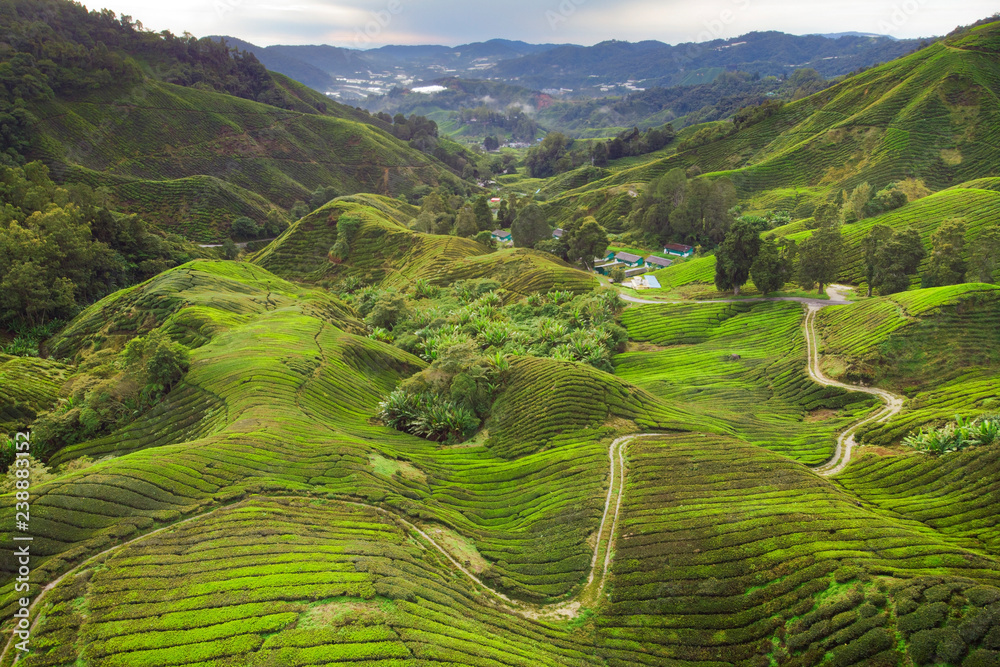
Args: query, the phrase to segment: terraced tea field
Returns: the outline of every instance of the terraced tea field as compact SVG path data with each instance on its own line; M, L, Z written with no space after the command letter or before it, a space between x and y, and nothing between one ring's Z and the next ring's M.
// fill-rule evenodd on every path
M58 166L59 175L110 188L121 210L141 214L165 228L206 243L229 237L229 225L234 218L246 214L262 224L270 207L288 208L320 186L334 186L339 192L375 192L394 195L421 184L459 183L459 179L442 164L380 130L352 118L283 109L219 93L147 80L126 89L106 87L74 100L57 98L34 104L41 159Z
M645 390L690 412L722 421L750 442L794 458L810 466L826 462L835 453L838 432L872 407L873 401L867 397L814 383L806 372L806 344L802 331L803 306L793 302L672 305L647 305L627 310L622 318L631 339L656 347L624 353L615 358L616 373Z
M421 279L433 285L450 285L459 280L490 278L498 281L511 293L522 296L533 293L562 290L578 293L589 291L597 285L593 275L572 267L551 254L527 249L503 249L493 252L473 240L452 236L421 234L407 229L405 225L416 215L417 210L396 200L376 196L363 196L338 199L297 222L276 241L252 257L253 262L283 277L307 282L334 281L350 278L405 290ZM344 262L332 262L327 254L337 239L336 221L343 215L357 216L362 222Z
M921 608L920 597L905 599L906 581L915 576L935 575L934 584L946 588L945 601L969 579L1000 584L996 560L958 546L917 522L894 521L858 505L853 498L786 458L731 438L681 435L637 441L630 449L630 467L613 572L615 582L608 611L597 619L597 633L612 665L715 664L865 665L901 664L901 639L914 630L937 627L950 609L960 619L962 600L929 613ZM956 651L959 663L969 649L961 639ZM970 633L972 652L983 635Z
M951 420L956 415L977 415L997 408L997 378L1000 371L1000 332L996 325L1000 312L1000 288L986 285L968 284L949 287L912 291L865 301L855 306L833 306L820 312L816 319L822 339L825 373L854 382L863 381L907 396L906 410L884 424L863 428L860 433L862 442L885 444L894 442L923 424Z
M991 486L984 481L953 504L904 502L896 487L902 483L913 496L958 493L959 467L942 472L940 483L891 474L870 476L866 457L831 484L807 469L832 457L839 432L873 412L872 397L811 381L802 305L791 301L646 305L624 311L632 349L614 359L619 378L570 361L513 358L484 440L447 447L388 429L370 421L380 398L426 363L391 346L359 336L364 327L349 308L320 289L293 284L253 264L198 261L96 303L49 344L56 354L79 365L59 367L61 373L86 372L134 337L159 327L192 349L190 370L162 404L115 434L61 450L53 464L86 454L102 460L39 486L32 505L35 562L33 584L35 651L18 665L176 665L451 664L463 665L698 664L852 664L901 658L916 631L949 632L1000 598L1000 569L993 556ZM922 318L952 307L957 315L973 315L993 303L990 289L903 294L893 305ZM885 308L875 301L823 310L819 319L825 336L848 340L863 308ZM948 651L994 657L989 623ZM1 612L9 619L16 597L8 569ZM393 223L384 211L372 219L388 230ZM12 505L4 504L0 518L10 526Z

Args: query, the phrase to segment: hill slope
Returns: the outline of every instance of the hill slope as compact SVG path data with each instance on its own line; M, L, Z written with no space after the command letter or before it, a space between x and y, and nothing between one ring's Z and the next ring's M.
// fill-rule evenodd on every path
M363 282L408 289L420 278L436 285L448 285L458 280L485 278L497 280L511 293L521 295L558 289L581 292L590 290L597 284L593 275L574 268L551 254L528 249L504 249L494 252L470 239L413 232L404 226L416 212L414 208L394 200L366 195L335 200L300 220L267 247L252 258L253 262L283 277L312 282L324 280L337 281L350 277ZM350 253L340 262L330 261L329 252L337 239L337 222L343 214L361 219L361 224L350 244Z
M582 196L590 207L613 207L620 199L611 195L621 186L647 182L673 168L697 167L707 175L731 177L742 199L760 199L759 206L794 209L796 217L808 217L816 205L841 190L868 181L876 190L891 182L918 178L934 191L997 174L1000 116L1000 66L995 55L1000 23L983 24L894 61L869 69L817 94L787 105L760 121L728 134L709 143L621 169L551 199L550 206L573 210Z
M4 4L5 21L0 22L0 57L12 66L0 96L0 110L21 121L13 129L13 159L43 159L57 178L108 187L120 210L142 214L165 229L205 241L227 238L230 221L244 215L263 223L270 208L287 209L322 185L343 192L368 191L396 195L420 184L450 183L466 189L448 168L383 131L388 126L362 112L335 103L283 75L268 73L252 55L231 51L211 40L143 32L135 23L60 0L17 1ZM40 46L32 38L37 30L46 36Z

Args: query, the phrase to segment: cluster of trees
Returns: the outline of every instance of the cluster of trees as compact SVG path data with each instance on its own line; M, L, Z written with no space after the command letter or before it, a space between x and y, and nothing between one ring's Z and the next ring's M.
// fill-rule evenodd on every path
M929 257L918 232L914 228L893 229L884 225L874 225L861 243L864 270L868 296L891 294L907 290L924 260L929 259L921 278L921 287L936 287L962 283L968 281L992 283L1000 263L1000 225L987 226L976 237L973 250L966 259L966 224L960 220L950 220L941 225L931 236L931 251ZM762 293L774 292L793 280L806 290L818 286L820 291L836 279L841 269L844 246L839 217L834 214L821 216L812 235L797 245L792 240L761 236L768 228L767 219L744 215L737 219L717 250L715 283L718 290L733 291L736 295L750 278Z
M443 195L437 191L433 191L423 198L419 215L411 222L411 228L421 232L446 235L453 235L476 239L488 244L490 235L496 224L486 196L482 195L470 203L455 195ZM481 232L485 235L480 237Z
M551 253L569 262L589 265L594 258L604 254L609 244L606 231L593 216L588 216L582 211L576 212L571 220L564 225L562 238L554 238L552 228L543 210L538 204L528 201L520 202L512 194L507 199L501 202L497 223L505 227L509 226L514 247L531 248Z
M870 298L876 289L880 294L890 294L906 290L910 283L910 276L916 273L921 262L926 254L922 241L917 231L911 228L894 230L884 225L875 225L862 242L863 257L867 286L867 294Z
M664 147L676 136L672 126L668 124L662 127L641 131L636 128L624 131L609 141L578 142L559 132L550 132L541 143L529 149L524 161L525 166L532 177L543 178L566 172L586 164L602 167L607 166L610 160L645 154L659 150ZM583 144L577 148L573 147L578 144Z
M0 322L21 320L35 324L54 318L65 318L73 315L81 304L88 303L191 259L196 249L177 236L160 234L150 229L137 216L114 213L106 207L106 193L80 184L57 186L49 177L48 169L39 161L20 167L0 167Z
M265 223L261 224L251 218L244 216L237 217L231 224L231 232L234 237L244 240L250 240L262 238L274 238L288 228L289 224L283 215L276 209L269 209Z
M846 224L852 224L860 220L877 216L901 207L908 203L908 196L899 188L897 183L891 183L881 190L874 192L872 187L867 181L859 185L849 194L845 191L840 192L839 199L841 220ZM829 213L819 213L824 216Z
M875 225L862 242L865 274L869 297L874 292L884 295L906 290L911 285L911 277L916 275L922 262L927 259L927 265L920 277L921 287L936 287L971 282L993 283L1000 263L1000 225L991 225L982 229L973 241L971 253L966 252L967 226L962 219L945 221L931 236L931 251L929 257L918 233L912 228L894 230L884 225Z
M512 193L502 200L495 219L485 195L470 201L456 195L449 195L436 190L427 194L422 201L420 214L409 224L411 228L421 232L471 238L487 246L494 245L491 232L497 228L509 229L515 247L536 249L548 252L568 261L589 264L594 257L603 255L609 243L606 231L594 218L580 211L564 226L562 238L553 238L553 230L542 208L529 199L519 199Z
M155 329L146 335L133 338L121 352L102 367L94 370L95 376L105 378L99 381L77 382L70 399L59 408L39 418L31 427L41 448L33 448L34 456L47 458L63 447L92 439L111 432L131 422L158 403L183 377L189 366L189 352L186 347L173 341L160 329Z
M401 113L391 116L384 112L378 112L375 117L391 125L391 133L397 138L411 143L411 146L423 151L430 151L437 145L436 140L440 134L436 122L425 117L414 114L408 118Z
M966 260L966 242L967 226L963 220L958 219L948 221L940 226L931 237L932 249L925 272L921 277L921 287L935 287L961 283L969 281L976 282L992 283L1000 258L1000 226L994 224L983 229L976 238L968 260Z
M514 141L529 142L534 141L539 129L538 123L519 107L510 107L503 111L494 110L484 105L473 108L464 108L455 113L455 118L463 125L470 125L480 128L483 132L509 134ZM493 149L486 145L486 150L494 150L498 147L499 141Z
M648 245L656 245L669 242L678 242L693 245L715 245L722 241L733 222L734 207L738 204L735 186L728 178L720 178L713 181L703 178L688 178L686 171L679 169L674 169L651 182L636 200L626 226L634 232L641 233Z
M478 178L480 170L476 156L456 143L448 141L440 137L437 123L427 117L414 114L407 117L400 113L391 116L383 110L371 116L374 125L389 132L398 139L408 142L410 147L430 155L447 165L464 179L469 180ZM362 108L357 111L368 113Z
M751 278L758 289L765 294L777 291L793 279L805 290L818 287L818 293L822 294L825 286L835 281L842 265L843 243L840 223L835 220L824 220L811 236L798 244L789 239L779 239L773 234L761 239L761 234L769 228L767 219L756 216L741 216L734 223L716 252L715 286L721 291L732 291L737 296L742 288Z
M765 294L780 290L792 277L798 248L794 241L776 238L772 235L762 239L760 235L769 228L766 218L754 216L741 216L733 224L716 252L716 262L715 285L721 291L732 291L736 296L751 277L758 289ZM810 281L810 288L816 276L811 275L802 279Z
M293 220L297 220L314 211L341 195L335 186L321 186L312 193L308 201L297 200L290 209L289 214Z

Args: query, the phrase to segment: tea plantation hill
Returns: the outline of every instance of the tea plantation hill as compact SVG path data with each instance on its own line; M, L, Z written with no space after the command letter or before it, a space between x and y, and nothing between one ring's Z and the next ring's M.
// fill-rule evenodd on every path
M2 111L20 98L31 122L24 122L21 152L26 160L43 159L57 179L110 188L116 210L139 214L163 228L199 241L218 241L229 236L229 223L242 215L263 223L270 209L286 210L318 188L331 186L339 192L376 192L395 196L419 185L451 184L463 191L469 188L445 164L391 136L391 126L361 111L337 103L283 75L268 72L258 64L193 39L161 38L109 13L89 13L83 7L59 0L12 0L3 5L0 26L1 58L14 64L10 100L1 95ZM46 76L36 65L53 59Z
M52 100L34 107L41 139L37 156L54 165L66 165L64 170L53 169L67 179L110 188L122 209L139 214L193 240L215 241L228 236L228 223L242 214L263 223L270 208L287 209L320 186L333 185L338 191L400 193L420 184L435 185L459 180L445 166L373 126L324 114L288 111L226 95L147 80L129 89L101 91L78 100Z
M785 209L798 218L808 217L815 206L845 188L849 190L866 180L876 187L909 178L918 179L934 192L979 178L995 176L1000 140L1000 106L996 100L1000 85L1000 23L989 23L963 31L902 58L849 77L833 87L785 106L734 133L731 123L716 123L724 137L679 153L678 142L702 128L686 128L676 143L652 159L631 160L620 168L602 170L586 167L563 177L578 179L569 189L547 191L554 216L569 215L583 202L600 219L614 220L632 208L627 192L675 168L697 167L709 177L731 177L742 199L753 209Z
M506 373L490 428L491 446L444 447L371 422L378 400L426 362L369 337L351 309L322 289L289 282L252 263L197 261L95 303L48 344L63 374L76 382L104 375L128 340L159 329L191 349L191 368L160 405L116 433L60 451L53 466L89 455L98 463L64 474L35 489L32 508L34 594L66 573L35 610L32 652L20 665L307 665L349 662L377 665L629 665L906 664L906 660L994 665L1000 624L1000 563L993 548L959 528L892 503L894 489L866 479L861 497L812 473L803 465L828 457L836 431L872 407L868 397L816 386L806 379L801 307L791 304L642 306L624 316L635 349L615 360L621 378L563 360L515 358ZM290 229L257 259L279 258L282 245L312 233L320 249L336 241L330 214L347 211L364 219L339 270L380 277L388 285L410 246L386 244L388 263L354 265L357 242L369 235L411 234L393 221L404 205L367 195L339 200ZM609 505L609 443L628 433L660 433L627 443L623 501ZM603 598L578 611L571 606L601 553L612 567ZM827 341L856 334L860 324L830 317L823 330ZM919 302L949 303L954 287L917 294ZM6 569L2 613L9 620L16 595ZM968 524L995 522L995 506L985 503ZM330 259L304 256L306 278L326 275L308 266ZM570 611L565 621L546 612L551 601ZM12 502L0 509L2 525L12 525ZM613 527L613 547L597 534L601 525Z
M406 225L417 213L416 208L392 199L371 195L362 195L337 199L298 221L277 239L251 258L253 262L282 277L301 281L330 283L349 279L407 290L419 279L435 285L449 285L459 280L489 278L499 281L511 295L525 296L530 293L563 290L579 293L589 291L597 285L594 276L573 267L549 253L527 249L504 249L494 252L474 241L459 237L422 234L408 229ZM337 241L339 219L346 215L359 219L361 224L347 245L347 254L341 262L330 261L329 251Z

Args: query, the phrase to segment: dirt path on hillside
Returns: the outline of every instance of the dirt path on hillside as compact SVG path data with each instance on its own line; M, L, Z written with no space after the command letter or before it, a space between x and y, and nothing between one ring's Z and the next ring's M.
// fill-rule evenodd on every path
M835 284L828 286L826 290L829 300L789 297L710 300L706 301L648 300L621 294L623 300L633 303L644 304L738 303L745 302L786 301L802 303L807 308L804 324L804 332L807 345L808 372L811 379L821 385L838 387L851 391L866 393L880 398L885 403L882 408L845 429L839 436L833 457L827 463L810 469L821 475L830 476L838 474L850 463L853 451L856 445L855 434L862 427L873 422L884 423L902 410L905 398L885 390L840 382L827 377L822 373L820 365L819 338L815 328L815 316L822 308L833 305L845 305L852 303L843 297L850 287Z
M662 437L666 434L633 434L619 437L609 444L609 483L587 582L581 590L570 598L546 605L538 605L514 600L490 587L461 563L443 546L426 531L397 513L379 506L347 500L333 501L370 509L386 516L427 543L443 555L457 571L491 596L497 604L509 611L530 619L565 620L577 617L584 605L596 603L603 591L611 564L614 542L625 487L625 450L628 443L635 438ZM68 578L113 552L146 540L159 534L240 504L235 503L213 509L111 547L83 561L47 585L36 595L28 611L34 617L29 631L33 634L42 617L38 612L48 593ZM16 636L11 636L0 654L0 664L3 664L8 652L15 642ZM598 564L603 554L603 561L599 570ZM301 497L307 500L316 500L311 497Z
M819 339L815 326L815 318L821 307L809 305L804 324L804 329L807 345L808 371L812 380L824 386L833 386L857 392L862 392L879 397L884 403L883 407L865 418L851 425L839 435L835 452L830 462L811 469L824 476L831 476L839 473L850 463L853 450L856 445L855 434L861 427L874 422L885 422L902 410L904 398L882 389L848 384L833 380L824 375L820 367Z

